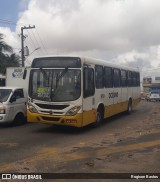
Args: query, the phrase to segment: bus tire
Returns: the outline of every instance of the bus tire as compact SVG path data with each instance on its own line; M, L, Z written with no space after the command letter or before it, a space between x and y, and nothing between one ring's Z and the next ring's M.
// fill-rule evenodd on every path
M99 127L102 123L104 115L103 109L102 108L98 108L97 111L96 116L96 120L93 124L93 127Z
M132 100L130 99L128 103L127 112L127 114L131 114L132 112Z

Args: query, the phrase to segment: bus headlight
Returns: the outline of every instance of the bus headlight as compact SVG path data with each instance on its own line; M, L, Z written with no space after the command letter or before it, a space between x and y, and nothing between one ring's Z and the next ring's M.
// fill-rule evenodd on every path
M6 108L3 106L1 106L0 109L0 114L5 114L6 112Z
M36 108L30 103L28 103L28 108L30 112L37 113L38 112Z
M68 116L72 116L78 113L78 112L81 108L81 106L75 106L69 110L66 114Z

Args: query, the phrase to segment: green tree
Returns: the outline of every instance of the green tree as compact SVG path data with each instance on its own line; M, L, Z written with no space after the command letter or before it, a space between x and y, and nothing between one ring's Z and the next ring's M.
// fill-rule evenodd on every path
M0 72L1 74L5 74L6 72L6 68L9 67L18 67L20 64L20 57L14 53L13 54L13 50L11 46L10 46L5 42L3 40L4 37L2 33L0 33ZM8 52L10 54L5 54L4 52Z
M4 37L4 36L1 32L0 35L0 53L2 53L4 51L8 52L12 52L13 51L12 47L7 44L3 41Z

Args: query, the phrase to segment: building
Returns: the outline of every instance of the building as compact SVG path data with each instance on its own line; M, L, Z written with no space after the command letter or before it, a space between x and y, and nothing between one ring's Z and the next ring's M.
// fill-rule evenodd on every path
M151 91L151 90L155 90L159 91L160 89L160 71L158 74L157 71L154 75L150 76L143 77L143 96L147 96Z

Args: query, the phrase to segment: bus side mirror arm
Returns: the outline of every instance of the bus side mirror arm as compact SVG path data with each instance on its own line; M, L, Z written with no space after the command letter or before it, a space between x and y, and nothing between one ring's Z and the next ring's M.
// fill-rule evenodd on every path
M26 67L24 70L23 77L24 81L26 79L27 71Z

